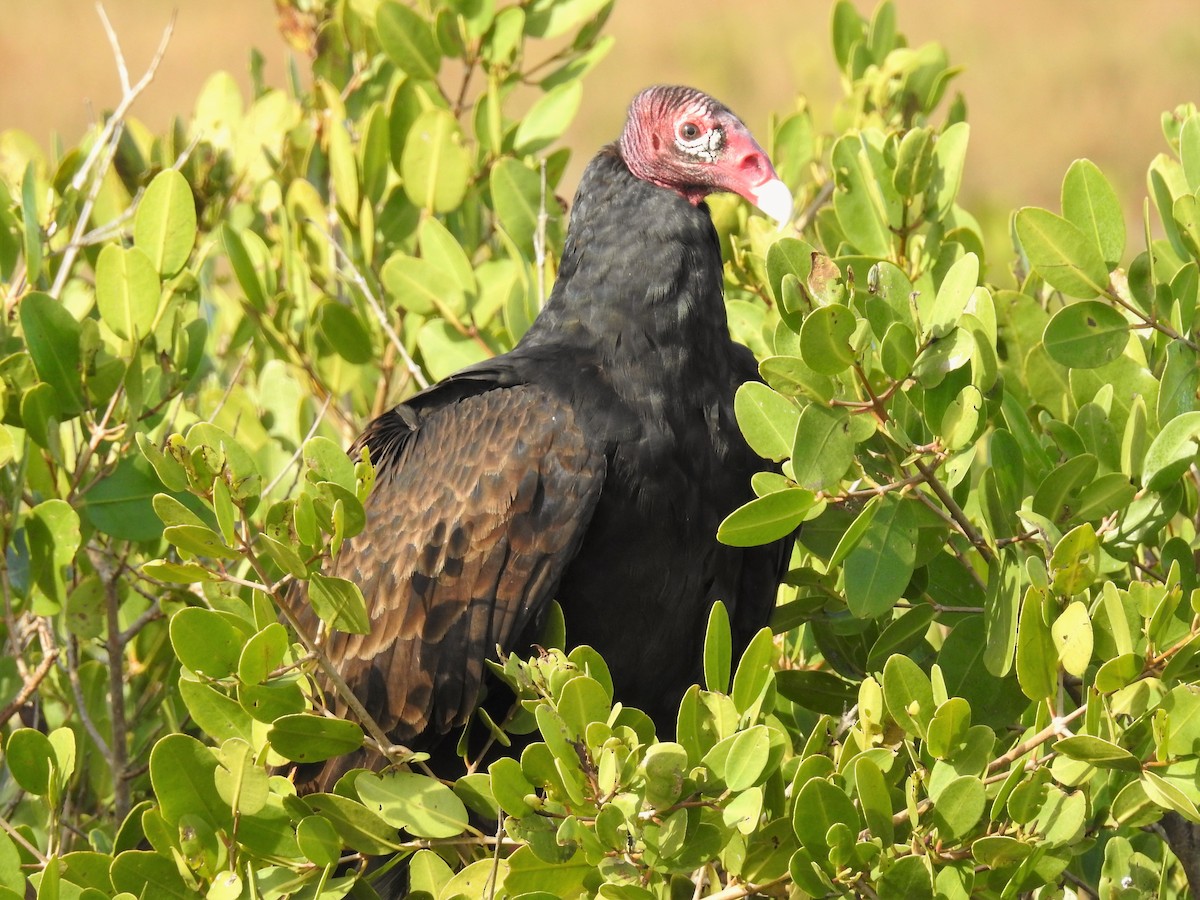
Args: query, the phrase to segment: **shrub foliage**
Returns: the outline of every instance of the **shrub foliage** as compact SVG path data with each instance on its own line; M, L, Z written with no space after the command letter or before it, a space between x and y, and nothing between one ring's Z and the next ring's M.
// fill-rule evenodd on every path
M336 755L382 737L374 722L329 719L312 675L328 664L318 643L295 630L281 598L300 581L329 629L365 629L365 604L354 583L320 574L321 562L361 526L373 470L342 452L361 424L431 381L512 345L528 326L554 277L566 215L556 193L569 152L557 142L582 103L584 80L613 43L602 31L613 0L433 0L282 4L288 35L312 69L244 97L225 73L210 78L190 116L155 136L120 109L78 145L46 154L19 132L0 134L0 528L3 613L0 897L109 897L247 898L371 896L365 860L408 865L413 896L642 898L849 895L894 898L1052 896L1084 889L1105 897L1184 896L1200 801L1200 593L1198 589L1200 114L1190 105L1162 116L1167 150L1150 164L1143 227L1130 237L1115 193L1097 166L1080 159L1064 175L1060 210L1020 209L1011 220L1016 257L985 262L980 224L956 202L970 133L961 99L946 100L955 71L938 45L907 46L888 1L866 20L845 0L833 6L832 45L845 90L832 133L821 133L803 103L765 128L773 159L799 200L800 216L783 232L725 196L711 202L725 248L730 329L760 357L762 380L739 390L738 422L764 461L754 500L724 521L719 538L746 546L802 529L774 619L734 661L725 609L714 607L703 649L705 682L685 695L674 734L658 736L643 713L614 704L605 662L586 646L497 665L525 700L508 727L538 734L524 752L443 782L399 750L392 770L345 779L332 794L299 797L275 766ZM570 647L556 621L546 644Z

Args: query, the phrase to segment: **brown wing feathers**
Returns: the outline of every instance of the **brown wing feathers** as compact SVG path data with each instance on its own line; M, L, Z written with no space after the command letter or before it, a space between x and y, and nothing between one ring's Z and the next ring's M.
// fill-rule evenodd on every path
M331 634L326 649L347 682L393 740L408 744L466 722L477 702L486 657L493 656L496 645L509 646L542 611L575 552L594 508L605 466L604 456L586 445L570 409L535 387L517 386L466 397L400 422L384 417L362 436L379 466L375 488L366 505L367 521L364 531L347 543L332 571L361 585L372 623L370 635ZM345 716L345 707L330 694L335 712Z

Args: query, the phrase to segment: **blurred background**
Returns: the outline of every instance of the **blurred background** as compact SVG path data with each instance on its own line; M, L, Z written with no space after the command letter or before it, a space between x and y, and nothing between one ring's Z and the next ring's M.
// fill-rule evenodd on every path
M963 198L972 213L1003 216L1018 205L1037 204L1057 209L1061 179L1072 159L1086 155L1102 168L1121 195L1132 224L1139 222L1147 164L1164 148L1159 114L1185 101L1200 101L1200 2L1179 0L1131 3L1118 0L1009 0L999 3L898 0L899 27L913 45L937 40L965 71L951 86L965 95L972 129ZM641 87L654 82L688 82L718 95L761 134L770 111L791 111L799 94L806 96L821 131L832 130L832 110L840 91L829 38L830 0L621 0L608 25L617 47L588 78L582 110L568 137L577 154L561 192L568 194L593 149L617 136L629 98ZM47 149L57 133L68 146L120 96L117 73L98 13L90 0L1 1L4 25L0 32L0 129L21 128ZM106 0L105 6L123 45L133 80L144 71L173 12L177 17L174 35L158 76L132 112L157 132L176 114L190 114L201 84L214 70L228 69L248 91L250 51L255 47L266 57L266 81L283 86L288 48L279 33L272 0ZM869 14L875 3L857 0L858 7Z

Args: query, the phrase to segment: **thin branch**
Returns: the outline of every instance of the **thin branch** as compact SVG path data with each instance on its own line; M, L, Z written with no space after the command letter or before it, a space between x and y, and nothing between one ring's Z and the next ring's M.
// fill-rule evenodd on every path
M72 179L71 187L80 192L90 180L92 184L80 209L76 225L70 241L64 249L60 267L50 292L52 296L58 297L69 275L75 258L82 247L92 209L107 171L115 155L126 116L132 105L151 83L164 56L175 26L174 12L164 30L160 42L145 72L136 84L131 84L123 52L103 5L98 3L97 9L114 54L122 89L122 97L94 142L83 164ZM103 165L96 167L103 154Z
M1060 718L1056 718L1045 728L1032 737L1022 742L1003 755L994 760L988 767L989 772L997 771L1031 750L1053 737L1063 735L1068 725L1085 713L1087 706L1082 706Z
M57 649L52 649L43 659L37 668L26 677L22 688L15 698L0 711L0 724L4 723L22 707L36 691L38 687L52 668L59 654Z
M924 477L926 482L946 508L954 522L962 533L979 552L986 562L991 563L996 559L994 553L986 541L973 526L966 514L938 479L934 470L919 460L915 460L914 464Z
M785 874L775 879L757 884L749 883L731 886L707 896L704 900L735 900L764 892L773 887L788 884L791 880L790 874Z
M332 401L332 396L327 395L319 413L308 432L293 455L276 476L263 488L261 495L265 497L283 480L284 476L290 472L292 468L302 457L304 445L315 435Z
M834 182L831 178L822 185L814 198L796 220L794 228L798 232L802 232L811 226L820 210L831 200L834 190Z
M84 725L85 729L99 748L102 755L107 759L111 755L107 741L103 736L87 711L86 703L78 675L78 668L77 651L75 647L74 640L68 637L67 644L67 663L66 667L68 679L80 718Z
M381 326L415 380L422 389L427 388L429 383L423 372L410 355L396 331L392 328L382 303L375 295L363 275L349 255L333 236L318 223L309 220L311 224L325 236L339 258L348 269L353 283L357 286L373 309Z
M109 745L109 758L113 781L115 819L119 822L124 821L130 807L129 785L125 777L127 758L127 730L125 714L125 674L124 653L126 645L121 639L121 630L119 618L120 600L117 588L117 572L102 573L106 600L108 665L110 698L111 738Z

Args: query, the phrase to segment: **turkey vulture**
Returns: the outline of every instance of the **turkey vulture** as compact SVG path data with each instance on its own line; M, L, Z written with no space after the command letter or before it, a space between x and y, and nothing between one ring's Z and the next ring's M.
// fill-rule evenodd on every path
M730 109L694 88L658 86L636 95L620 140L602 149L581 176L556 283L540 315L512 351L455 373L371 422L350 452L367 447L377 472L364 530L340 550L331 571L360 585L369 607L370 634L331 633L326 651L344 679L392 740L415 749L426 748L468 720L479 701L489 654L529 648L551 598L563 606L569 642L596 647L610 666L617 701L645 710L670 734L681 695L700 675L702 640L710 605L722 599L730 610L736 652L769 619L787 550L786 542L744 550L722 546L714 536L725 515L752 498L750 476L764 464L747 446L734 419L734 392L758 371L751 353L730 339L723 300L720 246L704 198L717 190L739 193L782 222L790 216L791 198L764 152ZM296 775L301 790L330 790L341 773L372 761L365 750ZM310 610L301 617L315 630L316 619ZM331 695L336 712L346 714L344 704Z

